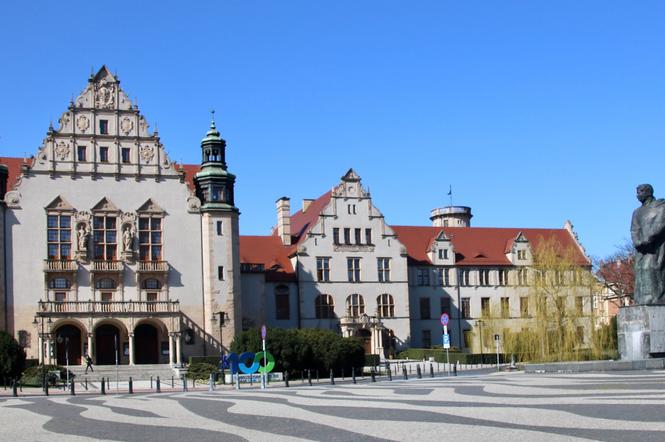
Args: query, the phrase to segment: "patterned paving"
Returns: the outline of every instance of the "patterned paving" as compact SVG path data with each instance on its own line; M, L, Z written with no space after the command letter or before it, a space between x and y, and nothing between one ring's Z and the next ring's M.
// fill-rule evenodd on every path
M264 392L257 389L177 392L128 395L94 395L0 398L0 425L4 440L76 440L177 441L296 440L349 441L400 440L512 441L551 440L665 441L665 372L624 372L609 374L554 375L529 375L517 373L370 383L282 387L272 387Z

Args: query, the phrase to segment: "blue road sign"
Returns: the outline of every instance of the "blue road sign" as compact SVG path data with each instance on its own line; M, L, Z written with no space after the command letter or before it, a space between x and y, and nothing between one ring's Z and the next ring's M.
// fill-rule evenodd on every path
M450 335L448 334L444 334L443 337L443 345L444 349L446 349L450 348Z
M449 322L449 317L447 313L443 313L440 318L441 324L446 327Z

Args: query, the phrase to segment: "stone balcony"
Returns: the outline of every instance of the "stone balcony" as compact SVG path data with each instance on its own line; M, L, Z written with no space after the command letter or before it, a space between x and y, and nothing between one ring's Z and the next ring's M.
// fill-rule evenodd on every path
M101 260L93 260L90 271L95 272L119 272L123 271L123 261L107 260L109 261Z
M78 265L77 261L73 260L65 260L49 259L45 259L44 262L44 272L76 272L78 269Z
M92 301L39 301L38 314L44 316L92 316L101 315L136 316L149 315L168 316L180 313L179 301L122 301L114 302Z
M166 273L169 269L169 265L167 261L139 261L137 267L137 272L144 273Z

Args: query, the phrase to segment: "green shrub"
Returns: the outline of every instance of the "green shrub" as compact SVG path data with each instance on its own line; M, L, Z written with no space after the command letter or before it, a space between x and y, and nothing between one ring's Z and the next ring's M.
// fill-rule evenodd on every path
M380 362L380 356L376 354L365 354L365 361L364 365L367 366L378 366Z
M267 333L267 349L275 358L276 364L275 371L289 372L292 376L297 375L308 369L315 373L325 376L332 369L339 373L343 369L349 374L351 367L360 368L365 364L365 357L362 345L356 338L343 338L331 330L311 329L290 329L270 328ZM231 351L239 354L246 351L257 352L261 350L261 337L259 329L250 329L237 336L231 345Z
M210 374L214 373L218 373L218 369L216 365L211 364L203 362L190 364L187 374L187 378L190 379L206 381L210 379Z
M26 354L12 335L4 331L0 331L0 377L7 378L19 378L24 369L26 357Z
M26 386L42 386L42 381L45 373L50 384L54 384L57 377L51 374L55 372L58 372L60 379L66 379L67 371L65 367L54 365L43 365L45 366L38 365L26 369L23 373L21 379L21 383Z
M218 366L220 362L220 357L218 356L190 356L189 359L189 364L192 365L190 364L206 363L211 365Z

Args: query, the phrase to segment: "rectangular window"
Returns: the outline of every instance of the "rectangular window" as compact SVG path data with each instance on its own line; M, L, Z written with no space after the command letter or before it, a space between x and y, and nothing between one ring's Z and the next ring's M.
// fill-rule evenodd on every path
M218 266L218 280L223 281L224 279L224 267L222 266Z
M77 149L77 155L78 161L85 162L83 161L87 161L86 158L86 146L78 146Z
M448 253L449 253L448 249L443 249L443 259L448 259Z
M373 244L372 241L372 229L370 228L366 228L365 231L365 238L366 244L370 245Z
M520 297L520 316L524 318L529 316L529 301L528 297Z
M464 347L468 349L471 348L472 338L473 338L473 334L471 330L464 330L463 333Z
M390 282L390 258L377 258L378 274L378 282Z
M518 250L518 260L526 260L526 250Z
M490 273L489 269L480 269L478 270L479 276L479 285L482 286L489 286L489 277Z
M348 214L356 214L356 208L355 204L348 204L347 206L347 210Z
M582 326L577 326L576 329L576 334L577 340L579 344L583 344L584 342L584 327Z
M53 215L47 215L47 249L48 259L57 260L68 260L71 256L71 215L65 215L55 214Z
M498 284L501 286L506 286L508 283L508 270L506 269L498 269Z
M94 259L111 261L116 259L117 243L116 216L102 215L93 217L93 231L94 253Z
M326 282L330 281L330 263L331 257L317 257L317 280L322 282Z
M351 244L351 232L350 234L351 229L349 228L344 228L344 243L347 244Z
M275 297L276 315L276 320L290 320L290 298L288 293L276 293Z
M113 293L111 292L102 292L100 298L100 299L102 303L101 308L102 312L110 312L111 309L109 304L112 302L113 298Z
M362 244L361 238L361 234L362 230L360 228L356 228L354 232L355 234L355 244L359 245Z
M143 261L161 261L162 257L162 218L157 216L139 216L139 245L140 259Z
M450 297L446 296L440 298L440 312L441 314L445 313L450 314L451 312L451 302Z
M146 294L147 308L148 312L154 312L156 311L156 307L155 303L156 303L158 298L158 294L153 292L151 292Z
M420 298L420 319L431 319L430 299L427 297L422 297L424 298Z
M490 298L488 297L482 297L481 300L481 313L482 317L490 317Z
M360 258L347 258L348 280L350 282L360 282Z
M510 316L510 312L509 297L502 297L500 301L501 303L501 317L504 318L509 318Z
M450 286L450 269L448 268L439 268L438 271L438 285L441 286Z
M470 284L470 271L467 269L463 269L459 270L459 285L462 286L469 286Z
M429 286L430 282L429 281L429 268L417 268L416 271L416 285L421 286Z
M467 319L470 318L470 298L468 297L465 297L461 298L461 315L463 319Z
M517 269L518 285L522 286L526 286L528 283L527 276L528 278L528 270L525 268Z
M109 160L108 151L108 147L102 146L100 146L100 154L99 158L100 162L108 162Z
M122 148L121 151L122 163L130 163L130 148Z
M333 228L333 243L336 245L340 243L339 239L339 228Z
M431 330L422 330L422 342L423 348L431 348Z
M100 119L99 122L99 126L100 134L107 134L109 133L108 126L108 120Z
M577 296L575 299L576 310L577 314L582 315L584 314L584 297L580 296Z
M222 236L223 234L223 221L217 221L216 224L216 232L218 236Z

